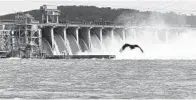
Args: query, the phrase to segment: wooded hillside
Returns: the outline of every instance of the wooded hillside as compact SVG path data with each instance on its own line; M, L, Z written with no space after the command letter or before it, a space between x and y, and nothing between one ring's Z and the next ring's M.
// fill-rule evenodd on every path
M159 23L163 23L175 25L196 25L196 16L190 15L192 16L183 15L179 15L173 12L166 13L152 12L148 11L144 12L138 11L140 10L128 9L113 9L109 7L101 8L100 8L93 6L60 6L57 8L61 11L60 20L61 21L104 21L112 21L124 23L137 24L144 24ZM25 12L28 13L35 17L36 20L40 20L41 18L41 11L39 10L31 10L33 11L29 11ZM9 15L0 16L0 19L14 19L15 14L7 14Z

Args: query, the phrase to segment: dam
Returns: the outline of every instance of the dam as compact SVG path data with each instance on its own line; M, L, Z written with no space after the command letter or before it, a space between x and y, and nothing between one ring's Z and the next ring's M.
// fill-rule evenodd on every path
M84 53L93 54L92 52L100 52L95 54L102 54L101 51L106 52L105 54L112 54L110 49L118 50L121 44L125 43L130 41L134 43L144 30L151 31L156 40L167 43L171 40L170 37L173 36L178 36L181 32L185 31L187 27L193 28L189 26L184 26L182 27L176 26L160 28L159 27L137 26L131 26L125 25L121 23L109 22L97 22L93 21L89 22L76 22L66 21L64 22L59 20L60 12L56 6L50 6L44 5L39 8L42 14L41 18L41 22L35 20L33 16L20 12L15 15L15 20L11 21L12 20L5 20L0 22L0 50L2 54L6 54L13 57L39 57L45 55L52 55L56 56L63 55L79 55ZM120 45L116 45L112 48L107 48L113 44L111 43L120 43Z

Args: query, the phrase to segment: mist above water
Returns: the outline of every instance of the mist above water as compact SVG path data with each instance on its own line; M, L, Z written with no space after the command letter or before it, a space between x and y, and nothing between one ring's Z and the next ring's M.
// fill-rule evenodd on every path
M117 59L195 59L196 57L196 31L194 31L190 29L187 29L182 32L178 33L174 32L175 33L170 32L166 33L160 33L154 32L147 30L140 31L135 37L132 32L129 32L126 37L126 39L124 42L119 36L115 36L113 40L108 36L104 37L103 40L102 48L101 49L97 48L94 46L91 51L90 54L108 54L116 55ZM133 50L126 48L123 52L119 52L120 49L124 43L134 44L138 44L144 51L144 53L140 53L142 52L137 48ZM89 54L90 53L87 53L85 54Z
M157 33L154 33L144 30L135 40L131 41L131 37L128 38L127 43L136 44L140 45L143 49L144 50L144 54L143 54L138 50L140 49L130 50L128 47L123 53L117 54L117 58L127 59L195 59L196 57L196 47L195 49L196 43L196 34L195 36L196 31L195 31L188 29L187 30L179 33L178 34L174 33L168 33L168 38L166 39L166 32L165 35L165 36L160 36L157 32L158 36L154 35ZM164 34L165 33L160 33L160 34Z
M124 42L118 35L114 35L114 40L113 38L112 40L110 36L107 36L103 37L103 43L101 46L101 50L100 47L93 46L91 51L90 52L80 53L81 54L93 54L97 55L106 54L116 55L117 60L118 59L196 59L196 30L193 30L188 28L182 29L179 31L171 30L167 31L160 29L164 27L160 27L156 29L149 29L149 28L137 30L131 30L126 33L126 39ZM124 43L134 44L138 44L144 51L144 53L140 53L142 52L137 48L133 50L126 48L123 52L119 52L120 49ZM92 41L92 44L97 44L96 41Z

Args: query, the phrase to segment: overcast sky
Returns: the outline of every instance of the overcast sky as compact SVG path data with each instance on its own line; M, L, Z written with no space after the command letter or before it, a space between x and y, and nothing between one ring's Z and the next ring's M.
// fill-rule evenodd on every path
M45 4L48 5L92 5L100 7L104 7L121 8L127 8L138 9L143 11L150 10L150 11L154 10L162 12L172 11L180 13L189 14L195 14L196 16L196 0L195 1L193 0L62 0L58 1L54 0L31 0L0 0L0 15L9 14L7 13L12 13L20 11L25 11L35 9L39 9L41 5Z

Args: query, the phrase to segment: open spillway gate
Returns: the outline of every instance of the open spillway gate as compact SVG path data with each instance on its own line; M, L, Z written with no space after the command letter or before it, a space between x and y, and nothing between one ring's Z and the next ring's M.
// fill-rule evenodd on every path
M95 48L100 50L105 49L104 44L106 39L112 41L117 37L123 44L130 40L136 40L141 34L145 30L149 31L154 34L157 40L162 40L168 42L171 35L177 36L188 27L172 27L168 28L168 27L163 28L151 27L129 26L111 22L63 22L59 21L60 12L56 7L52 7L44 5L40 9L42 13L42 18L41 22L36 21L31 15L22 13L17 13L14 21L4 22L0 22L1 26L0 33L0 54L9 52L8 56L29 57L40 57L44 55L56 55L54 56L63 55L76 55L81 52L91 52Z
M122 39L123 40L125 39L124 28L121 26L112 26L94 25L73 25L66 24L68 25L45 26L47 24L44 24L41 25L42 29L42 37L43 37L45 42L49 42L44 44L48 44L48 45L51 50L47 50L52 52L47 52L49 55L49 53L53 55L61 55L65 53L65 54L69 55L76 54L79 52L89 52L92 50L93 46L95 46L100 49L102 49L102 45L103 37L106 36L102 34L106 34L111 36L111 40L114 35L115 31L119 31L119 35ZM49 47L45 47L43 48L47 48ZM94 41L93 43L91 42Z

